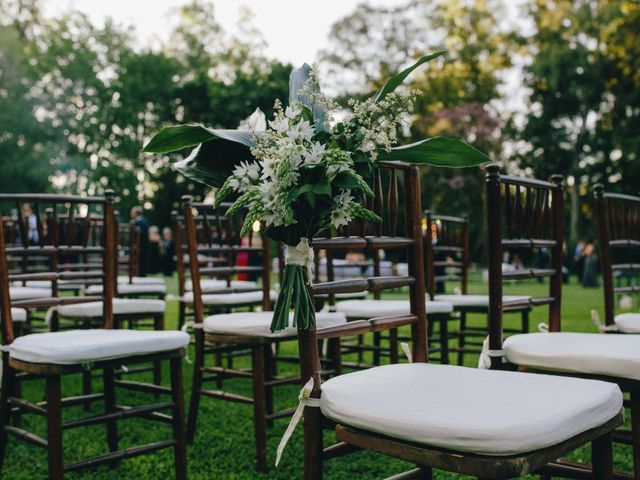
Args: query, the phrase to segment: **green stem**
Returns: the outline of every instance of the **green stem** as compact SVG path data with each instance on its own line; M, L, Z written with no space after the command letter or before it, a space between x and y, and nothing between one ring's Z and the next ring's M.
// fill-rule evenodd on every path
M307 273L304 267L297 265L286 265L284 272L281 290L277 299L271 326L271 331L281 330L287 328L289 324L289 314L292 307L294 311L293 326L302 329L307 329L315 327L315 311L309 290L307 284L306 277Z

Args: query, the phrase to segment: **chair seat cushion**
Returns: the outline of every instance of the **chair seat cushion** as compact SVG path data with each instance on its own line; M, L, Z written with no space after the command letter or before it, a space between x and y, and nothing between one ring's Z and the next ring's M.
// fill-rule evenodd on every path
M640 380L640 336L630 335L556 332L552 333L535 333L514 335L506 339L503 345L503 349L506 359L513 364L538 368L543 370L602 375Z
M156 284L165 285L165 281L164 278L154 277L137 277L135 276L130 279L128 276L118 276L117 280L119 284L145 284L143 285Z
M622 314L616 315L614 320L616 325L621 333L631 333L635 334L640 333L640 313L626 313Z
M408 441L430 446L484 455L503 456L524 453L558 444L580 433L601 425L616 416L622 408L622 395L617 385L605 382L553 376L502 371L480 370L457 366L414 363L381 366L335 377L322 384L321 409L323 414L338 423Z
M187 333L178 331L108 330L100 329L91 330L76 330L31 334L19 337L10 345L10 356L15 359L35 363L70 364L77 364L173 350L186 347L190 338Z
M58 290L76 290L82 288L83 284L78 282L78 280L57 280ZM48 280L32 280L26 282L26 286L29 287L51 289L52 282Z
M236 290L255 290L259 288L258 284L252 281L232 280L229 287L226 280L214 279L201 279L200 283L201 287L202 293L210 293L224 291L229 289ZM185 283L185 291L193 291L193 285L191 280L187 280Z
M450 302L454 307L477 307L481 308L485 307L488 308L489 304L489 296L487 295L441 294L443 295L435 295L433 300L440 301ZM526 296L503 296L503 302L527 301L532 297Z
M10 297L12 301L28 300L34 299L45 298L49 298L52 296L52 292L51 288L41 288L21 286L9 286L10 293Z
M118 294L138 294L142 295L146 294L151 295L158 295L166 293L166 285L157 283L141 284L135 284L118 284ZM102 294L103 289L103 285L91 285L86 290L86 294L89 295Z
M135 314L148 314L164 313L165 309L165 303L163 300L147 299L127 299L113 298L113 305L114 314L118 315ZM79 317L83 318L102 317L103 307L103 302L97 301L95 302L90 302L58 306L57 311L61 316L69 318Z
M12 307L11 310L11 315L13 322L25 322L27 319L27 310L22 308L18 308Z
M348 301L338 302L335 306L337 311L345 314L348 318L355 319L365 319L386 316L401 316L410 314L410 305L409 300L346 300ZM449 302L432 301L426 301L426 308L427 314L452 313L453 307Z
M297 337L297 329L291 326L285 329L274 332L270 332L270 327L273 316L273 312L241 312L237 313L212 315L204 319L204 330L209 333L234 335L253 336L272 338L293 337ZM335 312L318 312L316 315L317 328L319 329L346 323L346 318L343 314ZM293 313L290 316L290 323L292 323L293 317Z
M263 292L261 291L256 291L229 293L209 294L202 295L202 300L204 305L233 306L240 306L245 305L258 304L263 301ZM192 305L194 297L193 292L186 292L181 301ZM276 301L277 296L276 292L270 290L270 298L272 301Z

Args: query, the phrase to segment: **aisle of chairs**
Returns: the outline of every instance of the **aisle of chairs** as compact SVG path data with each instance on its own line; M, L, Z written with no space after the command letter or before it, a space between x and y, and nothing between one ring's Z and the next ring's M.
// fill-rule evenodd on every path
M310 330L269 331L283 264L283 247L269 240L261 224L242 237L243 212L226 216L227 203L217 208L185 196L172 214L178 279L177 318L166 318L167 287L162 279L137 276L141 240L137 226L119 221L111 190L100 197L42 194L0 194L0 305L3 385L0 394L0 462L11 463L5 456L7 441L23 441L47 450L49 478L62 479L65 473L106 464L117 469L118 461L170 447L174 452L175 478L187 478L188 444L209 441L197 428L208 419L200 413L202 402L232 401L247 404L247 416L253 416L254 431L245 434L255 445L256 470L266 472L275 453L267 450L267 428L281 431L297 407L298 398L291 398L285 410L276 411L274 399L285 385L304 385L304 465L299 465L300 479L322 479L324 462L355 451L370 450L411 462L416 467L393 478L430 479L436 469L487 479L512 478L532 473L545 477L640 479L640 342L640 313L615 314L617 297L640 292L635 280L640 269L631 252L640 248L640 198L606 193L601 185L594 187L605 301L601 334L561 332L564 219L563 178L555 175L548 181L503 175L494 164L486 168L487 293L469 294L469 219L437 214L422 206L419 169L399 162L380 162L373 173L374 211L384 220L380 223L359 222L312 240L317 262L310 287L316 307L317 326ZM64 430L104 424L109 454L64 465ZM167 434L165 439L147 445L119 448L119 422L140 417ZM549 264L504 271L502 258L507 250L532 260L541 248L549 252ZM548 282L547 295L503 295L503 283L524 280ZM612 450L614 442L632 446L633 472L613 474ZM40 415L47 420L46 438L26 430L20 420L23 415ZM548 308L547 332L530 333L529 315L535 308ZM60 388L63 374L82 377L82 395L67 396ZM562 459L567 453L590 443L593 459L589 465ZM43 402L22 398L23 382L42 381ZM116 391L140 391L149 397L146 404L123 405ZM182 361L190 348L193 361L191 391L182 388ZM63 422L63 407L84 405L87 417ZM233 391L233 378L250 383L251 397ZM480 354L480 369L464 368L465 356ZM298 342L299 356L284 355L283 342ZM324 446L323 430L333 430L339 443ZM517 327L504 328L503 315L519 315ZM32 208L36 226L21 214L25 202ZM631 430L621 429L625 409L629 411ZM283 364L294 365L299 374L283 375ZM170 363L170 379L162 379L162 362ZM471 325L470 315L482 316L483 326ZM620 274L628 284L615 286Z

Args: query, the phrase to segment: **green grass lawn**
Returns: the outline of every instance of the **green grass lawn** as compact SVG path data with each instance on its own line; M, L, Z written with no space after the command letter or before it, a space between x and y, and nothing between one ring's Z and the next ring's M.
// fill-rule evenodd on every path
M196 441L188 447L189 477L193 479L302 479L302 428L298 427L289 443L278 468L272 468L268 474L259 474L254 471L254 450L252 412L251 406L202 398ZM161 452L124 461L115 469L102 467L79 474L70 474L67 478L89 478L98 480L129 479L168 479L173 477L173 451L167 450ZM325 479L366 479L383 478L411 467L406 463L372 453L360 452L325 463ZM584 289L573 282L565 287L563 298L563 329L569 331L597 332L590 319L590 309L597 308L602 312L603 295L600 289ZM10 437L2 480L40 479L46 477L46 452ZM107 452L105 427L97 426L71 430L65 433L65 461L69 462ZM158 440L169 434L169 426L144 420L129 420L120 423L119 434L121 448ZM275 398L276 408L285 408L295 405L299 387L289 386L276 389ZM288 423L288 419L281 419L268 432L268 452L272 463L278 442ZM546 287L533 282L509 287L505 293L514 294L545 295ZM630 447L615 445L615 468L628 471L631 467ZM24 387L25 396L34 400L42 400L44 384L40 381L33 381ZM22 424L42 435L46 434L44 422L34 415L25 415ZM76 375L64 379L63 395L80 394L80 381ZM228 381L227 386L242 394L251 395L250 383L244 380ZM130 392L118 391L118 403L132 405L144 398ZM177 302L168 302L167 319L168 329L176 326ZM540 308L531 315L531 328L536 329L539 322L546 321L546 309ZM486 287L475 274L470 286L470 293L486 293ZM184 361L185 391L187 398L190 390L192 365ZM86 415L80 408L65 409L65 418L76 418ZM588 447L573 454L572 458L588 461L590 456ZM461 479L466 477L437 471L435 479ZM472 324L481 325L487 321L481 316L471 316ZM506 316L506 325L517 325L517 316ZM467 366L477 366L477 356L468 356ZM295 354L295 343L291 342L284 349ZM395 292L389 295L402 298L407 293ZM102 405L98 403L93 406L96 413L101 411ZM175 279L169 289L175 291ZM326 442L331 441L331 434L327 433ZM95 389L101 388L96 380Z

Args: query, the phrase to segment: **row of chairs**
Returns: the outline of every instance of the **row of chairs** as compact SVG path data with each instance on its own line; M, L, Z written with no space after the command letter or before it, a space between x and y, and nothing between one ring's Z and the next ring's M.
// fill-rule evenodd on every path
M59 479L64 471L117 460L172 445L176 452L176 477L185 475L184 442L194 437L200 399L204 396L253 404L258 470L266 470L266 427L292 411L274 412L273 388L300 382L300 376L278 376L278 362L299 363L303 382L314 379L309 395L320 400L305 410L305 478L321 478L323 460L364 448L403 458L419 465L401 478L430 478L432 467L488 478L508 478L544 468L545 473L570 470L577 475L590 475L588 467L554 461L577 446L593 440L595 478L612 478L610 432L621 423L622 394L615 384L508 372L486 372L451 366L427 364L428 313L431 324L437 301L425 301L425 258L422 239L419 175L415 167L387 161L375 169L373 210L386 220L381 224L359 223L347 231L313 241L315 249L326 251L328 258L340 251L405 251L409 275L367 278L314 283L313 296L333 306L318 314L317 330L269 332L272 295L269 276L270 246L260 231L240 240L231 219L185 197L182 212L174 215L182 323L193 319L196 353L186 440L178 395L182 384L176 364L190 337L174 332L117 331L123 335L169 334L162 341L182 342L179 347L154 356L119 338L117 343L128 343L119 354L135 357L104 360L73 357L74 367L58 367L59 358L33 357L28 335L13 340L11 307L32 307L29 303L12 302L8 292L1 290L5 373L23 370L47 377L47 403L31 403L19 398L10 375L3 376L2 409L15 417L27 412L46 415L57 448L49 449L50 477ZM559 370L589 377L595 373L582 370L594 364L570 357L584 342L598 353L624 350L628 357L607 362L609 370L597 374L631 392L632 418L637 418L638 379L629 373L638 361L618 338L627 336L634 345L634 336L549 333L539 341L536 334L512 335L502 348L502 312L548 304L550 331L560 331L561 284L562 214L562 181L542 182L500 175L496 167L489 167L487 178L489 249L489 347L485 355L492 369L516 368L547 372ZM110 454L66 467L61 466L61 440L59 376L89 367L104 368L104 394L92 394L91 401L104 397L107 412L73 426L107 423ZM0 236L2 283L31 280L101 280L104 328L113 326L114 270L114 242L108 232L112 196L88 202L103 207L103 245L92 252L104 259L96 271L10 274L7 259L19 254L74 254L88 248L51 237L51 244L8 246ZM134 416L173 423L174 436L160 445L117 450L116 420ZM543 246L552 250L552 267L502 276L502 248ZM159 361L171 356L173 388L122 380L118 367L124 363ZM526 278L550 277L549 296L504 301L501 280ZM373 352L382 352L382 341L388 341L390 365L362 369L362 361L348 363L341 356L362 351L363 338L354 345L343 344L343 338L373 334ZM115 404L115 386L158 394L172 393L172 402L146 406L126 407ZM615 232L614 244L622 246L620 235L633 236L640 219L630 206L629 213L617 216L606 233ZM361 300L336 301L336 297L356 294L371 290L376 304L351 315L339 305ZM521 363L520 341L543 352L557 344L555 359L563 365L542 365L531 351ZM253 399L221 390L227 378L251 378ZM413 365L398 364L398 341L408 325L411 331ZM3 431L43 446L48 443L5 420ZM409 287L409 301L381 300L383 290ZM281 356L278 344L297 339L300 346L300 358ZM96 301L95 296L50 298L51 306ZM328 426L336 432L339 443L322 449L322 429ZM233 368L234 357L250 354L251 369ZM87 203L87 199L49 196L39 201ZM248 266L238 266L237 255L262 257ZM615 434L638 448L636 419L634 434ZM103 329L95 339L113 347ZM237 312L242 306L251 309L258 303L263 312ZM237 274L256 275L251 281L233 280ZM88 398L72 397L71 405L85 402ZM86 336L91 331L54 333ZM174 410L172 418L159 412L163 408ZM19 201L22 197L8 195L0 200ZM144 341L146 348L158 348L159 343ZM204 388L206 381L217 384L217 389ZM565 346L561 335L573 335ZM404 197L398 196L398 184L403 186ZM55 341L47 339L47 353ZM356 371L341 376L345 369Z

